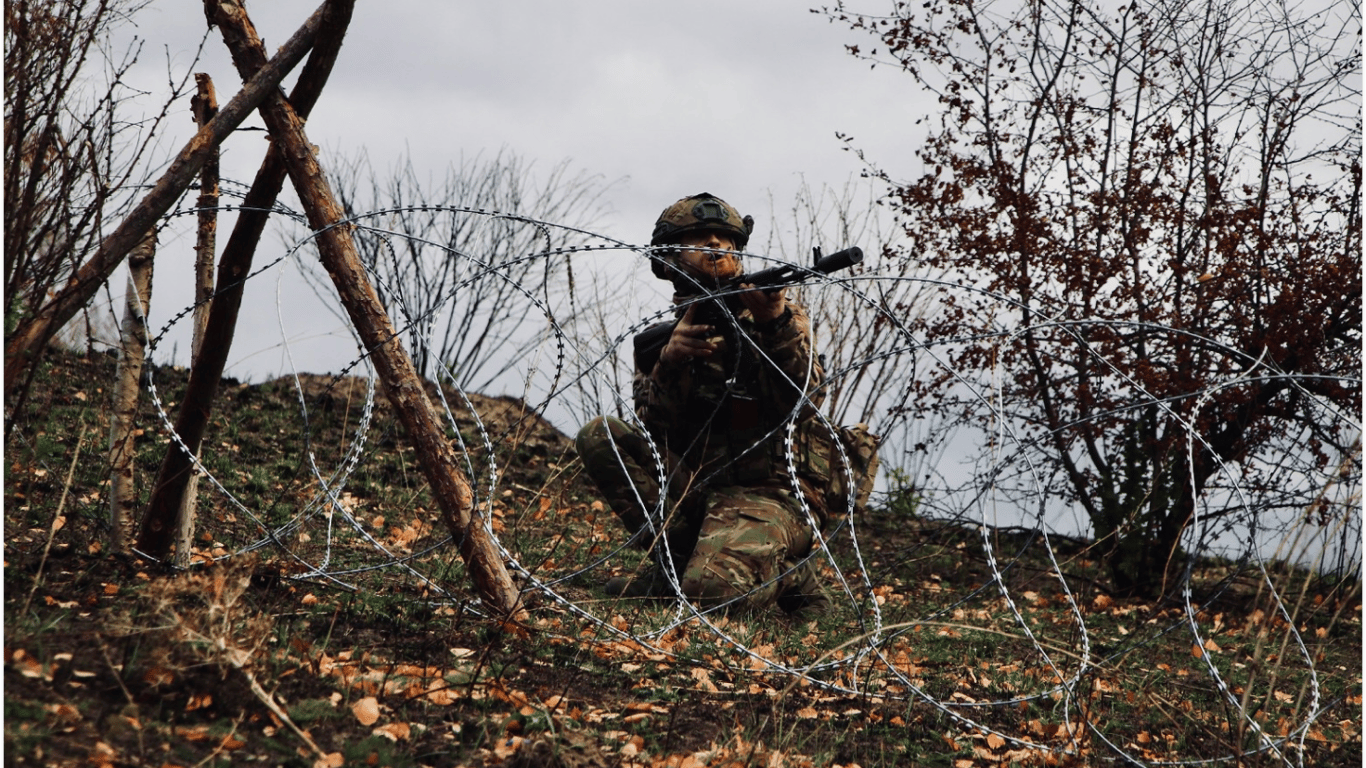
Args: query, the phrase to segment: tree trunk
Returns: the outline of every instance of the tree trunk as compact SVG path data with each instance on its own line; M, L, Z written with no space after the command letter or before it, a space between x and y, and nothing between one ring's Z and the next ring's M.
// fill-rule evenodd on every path
M130 251L182 195L213 151L269 95L277 93L279 83L310 49L321 25L321 8L279 50L274 58L258 71L209 125L199 131L181 151L151 190L108 237L103 240L93 256L80 267L57 294L35 314L21 322L6 344L4 363L4 388L7 396L28 367L45 348L54 333L81 310L108 279Z
M190 456L199 452L232 343L246 279L251 269L255 250L286 177L285 161L278 147L272 143L246 197L219 264L217 280L219 291L212 301L201 351L193 367L174 427L181 443L168 445L152 493L137 546L145 554L162 560L170 551L169 521L174 518L192 476ZM290 97L302 117L307 115L317 100L335 62L351 15L352 4L332 2L323 7L317 43Z
M128 257L129 276L125 299L125 310L120 337L120 353L114 386L109 455L111 470L110 504L111 524L110 547L115 554L125 554L131 529L132 511L138 503L134 482L135 428L141 377L147 341L146 315L149 310L156 239L154 232L150 232Z

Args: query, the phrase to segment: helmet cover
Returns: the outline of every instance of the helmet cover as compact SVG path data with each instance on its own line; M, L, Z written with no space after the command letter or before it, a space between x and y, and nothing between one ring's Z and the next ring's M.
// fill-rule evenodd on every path
M715 231L724 234L732 239L736 249L742 250L746 245L754 227L753 216L741 216L738 211L723 200L709 193L704 192L678 200L663 211L655 222L650 245L665 245L679 242L684 233L698 231ZM670 269L661 260L655 260L652 265L653 273L661 279L671 279Z

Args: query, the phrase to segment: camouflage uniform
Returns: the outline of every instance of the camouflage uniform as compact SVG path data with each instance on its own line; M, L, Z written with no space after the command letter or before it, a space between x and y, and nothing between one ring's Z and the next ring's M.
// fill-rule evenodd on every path
M660 531L647 525L647 512L660 508L661 469L667 491L662 507L666 516L664 528L683 594L705 606L739 599L752 608L776 603L785 608L797 608L817 589L811 562L792 571L810 552L813 531L797 494L799 482L788 469L789 425L795 417L802 435L821 405L823 370L813 351L809 319L803 306L788 300L785 313L771 322L759 325L746 310L733 314L723 354L670 364L661 358L645 371L639 360L634 376L635 411L645 431L610 416L593 420L578 433L577 446L586 468L616 514L645 547L653 546ZM808 506L820 525L823 511L808 494ZM660 456L656 459L644 432L651 437Z

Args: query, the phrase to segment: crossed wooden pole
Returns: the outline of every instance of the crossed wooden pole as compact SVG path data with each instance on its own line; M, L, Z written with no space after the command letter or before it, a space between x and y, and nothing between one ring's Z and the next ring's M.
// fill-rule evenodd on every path
M208 22L219 28L245 87L184 148L152 190L45 308L18 329L6 349L5 389L10 390L21 370L32 361L57 329L76 314L133 248L184 192L215 149L253 109L261 113L273 143L245 201L247 207L268 212L287 174L301 199L324 265L377 372L385 393L416 448L420 464L475 587L488 609L500 619L524 618L519 595L473 501L473 493L457 462L457 455L392 322L364 270L343 213L304 130L304 120L325 84L350 19L355 0L327 0L272 58L268 56L241 0L204 0ZM196 363L174 427L183 445L166 453L136 544L138 551L161 560L170 552L179 502L194 466L191 457L200 447L237 318L243 282L267 215L243 212L220 259L218 285L224 289L213 301L200 360ZM279 82L313 48L313 52L289 98L280 91Z

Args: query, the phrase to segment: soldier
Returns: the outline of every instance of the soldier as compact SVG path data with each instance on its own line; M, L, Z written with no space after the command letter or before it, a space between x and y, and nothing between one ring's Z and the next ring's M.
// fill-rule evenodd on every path
M618 418L598 417L581 430L575 443L588 473L637 542L654 553L653 563L640 573L607 581L607 594L641 597L674 595L675 583L683 595L705 607L720 604L758 608L775 603L790 613L814 614L828 605L809 556L814 533L797 491L807 485L788 470L789 424L811 422L821 404L823 372L813 348L807 311L780 290L759 290L742 283L728 311L716 312L718 302L697 300L706 293L732 284L744 274L739 256L753 229L753 220L714 196L705 193L682 199L665 209L654 226L651 246L671 246L652 259L653 274L674 284L677 320L658 354L637 349L633 391L636 413L658 452L658 460L643 432ZM647 512L661 507L657 466L662 460L665 477L664 526L650 526ZM824 511L804 493L819 525Z

